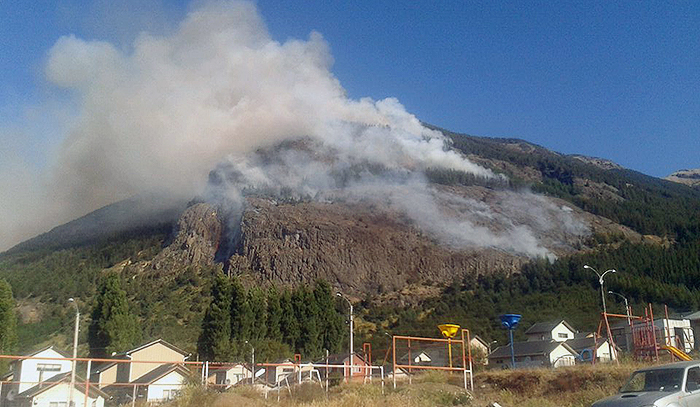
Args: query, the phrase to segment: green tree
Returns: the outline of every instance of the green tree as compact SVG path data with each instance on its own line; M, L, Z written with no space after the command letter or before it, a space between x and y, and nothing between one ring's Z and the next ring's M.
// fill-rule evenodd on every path
M126 293L122 287L120 277L115 274L110 274L105 279L97 298L96 305L92 313L92 320L89 327L88 336L91 355L97 357L105 357L114 352L119 352L127 350L138 342L140 338L140 332L137 318L130 313Z
M324 280L320 280L315 283L314 294L319 312L319 318L321 342L322 347L332 353L339 352L342 346L345 335L344 323L345 319L343 315L337 311L336 303L337 305L336 297L333 293L330 284Z
M282 291L280 298L280 306L282 310L282 316L280 325L282 333L282 338L283 342L289 345L293 349L295 349L300 336L300 323L296 316L294 306L292 302L292 296L289 290Z
M17 343L16 321L15 306L11 286L5 279L0 279L0 354L9 354L13 352ZM0 364L0 368L3 372L7 369L8 363L5 359Z
M267 322L268 316L266 300L264 292L258 287L253 287L248 293L248 300L251 308L251 312L253 317L252 326L251 338L255 340L263 339L267 337Z
M297 320L299 321L300 334L296 344L296 350L300 353L307 357L314 357L321 354L322 344L320 325L320 311L314 295L309 289L304 286L300 286L292 293L292 302Z
M254 316L250 304L248 300L248 296L245 289L237 278L231 279L231 305L230 309L231 325L231 339L237 342L241 342L252 339L252 333L254 320Z
M204 360L223 360L230 355L231 349L231 311L232 290L230 280L224 275L218 272L212 286L211 295L212 299L203 319L202 330L198 340L198 350L200 357Z
M282 316L282 308L280 302L280 295L276 288L272 287L268 290L267 299L267 338L276 341L282 342L283 338L281 327Z

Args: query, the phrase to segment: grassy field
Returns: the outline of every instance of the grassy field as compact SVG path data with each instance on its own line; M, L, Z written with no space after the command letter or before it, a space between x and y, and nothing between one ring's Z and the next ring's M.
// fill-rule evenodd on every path
M630 373L642 365L631 363L626 363L620 366L611 365L579 366L569 368L482 372L475 375L475 390L472 395L461 387L462 376L439 373L428 373L415 377L411 385L404 381L394 390L389 382L385 387L383 395L381 385L344 384L332 387L328 394L317 384L308 383L292 389L292 395L283 392L278 403L276 393L270 393L270 398L266 400L263 396L245 388L237 388L229 392L221 393L206 391L200 388L191 388L178 399L171 403L169 407L217 407L240 406L263 407L272 406L293 407L375 407L473 406L486 407L495 401L504 407L588 407L595 400L615 393Z

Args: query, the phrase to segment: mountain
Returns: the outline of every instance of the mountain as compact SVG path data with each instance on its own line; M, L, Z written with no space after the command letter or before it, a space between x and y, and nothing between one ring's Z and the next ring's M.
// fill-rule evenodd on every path
M596 325L597 283L581 265L618 268L623 279L610 279L611 288L625 292L633 303L666 302L679 309L700 306L700 262L696 248L700 237L700 191L624 169L606 160L560 154L522 140L469 136L431 127L443 133L454 150L496 175L485 178L454 170L427 167L422 178L415 179L386 168L352 166L331 173L339 183L326 190L306 195L283 190L243 189L243 200L234 204L226 200L196 198L188 204L143 205L140 198L115 203L14 247L0 256L0 276L10 281L16 297L21 299L25 347L62 330L70 333L63 298L76 297L83 307L91 307L101 274L120 273L147 337L162 336L188 350L193 350L209 297L209 287L216 272L237 276L249 287L263 285L300 286L321 278L361 303L357 311L367 323L358 335L372 341L381 329L407 333L432 332L435 319L451 319L478 328L476 332L491 338L499 336L496 314L511 306L528 317L567 314L579 327ZM301 140L258 152L260 163L279 163L283 157L310 162L334 162L330 152L317 153L312 143ZM241 179L236 169L228 166L211 172L209 197ZM365 182L366 173L379 174L381 184Z
M684 169L675 172L664 178L667 180L691 186L700 186L700 169L692 169L688 170Z

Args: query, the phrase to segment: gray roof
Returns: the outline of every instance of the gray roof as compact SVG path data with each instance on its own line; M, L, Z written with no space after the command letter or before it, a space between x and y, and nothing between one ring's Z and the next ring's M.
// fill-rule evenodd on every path
M167 364L165 365L161 365L140 377L131 382L137 384L150 384L172 372L176 371L183 376L187 377L190 373L188 369L181 365L177 364Z
M700 319L700 311L697 311L686 315L684 314L682 317L683 319L696 320Z
M607 338L597 338L595 341L593 337L584 337L580 338L571 339L564 342L578 353L586 349L593 349L597 341L597 346L599 347L603 344L607 342Z
M555 327L561 323L563 323L567 328L573 332L577 332L573 327L564 320L560 319L561 320L546 322L541 322L533 324L532 326L525 331L526 335L542 333L550 333Z
M513 342L514 353L516 357L527 356L533 356L548 355L556 348L561 345L574 354L577 353L570 346L563 342L549 341L527 341L523 342ZM506 345L497 348L489 355L489 359L507 358L511 357L511 352L510 345Z
M54 387L63 382L69 382L70 380L71 372L65 372L51 377L45 381L30 388L17 395L17 397L26 398L31 398L36 396L49 389ZM104 398L109 398L110 396L91 383L89 386L89 394L94 395L96 394ZM80 376L76 375L76 379L74 385L75 388L81 392L85 392L85 379L80 378Z
M426 349L417 350L411 353L411 365L438 366L449 366L449 357L447 347L442 347L424 348ZM424 354L431 360L426 362L421 362L415 363L412 359L420 355L422 353ZM409 354L407 353L400 358L399 363L405 365L409 364ZM453 358L457 356L461 357L461 350L455 347L453 350Z

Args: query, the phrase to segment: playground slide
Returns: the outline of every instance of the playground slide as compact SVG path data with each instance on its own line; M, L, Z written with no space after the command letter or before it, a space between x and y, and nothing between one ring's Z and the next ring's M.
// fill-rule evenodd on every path
M680 360L685 361L691 361L692 359L688 354L673 346L667 345L666 346L662 346L661 348L669 351L669 352Z

